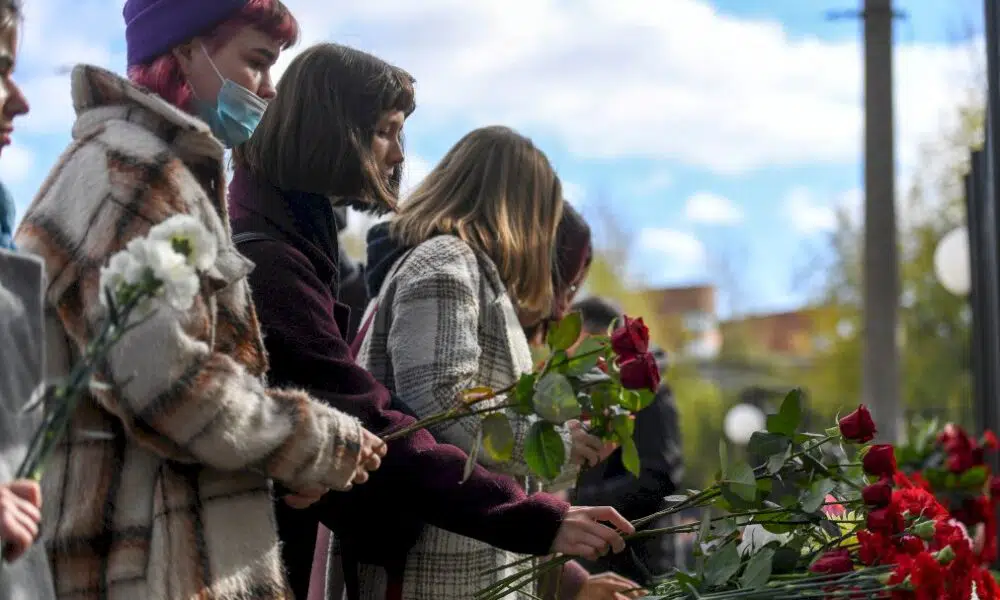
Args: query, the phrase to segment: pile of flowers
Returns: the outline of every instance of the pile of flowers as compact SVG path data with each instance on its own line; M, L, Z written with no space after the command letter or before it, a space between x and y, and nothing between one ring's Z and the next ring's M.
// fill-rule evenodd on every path
M487 452L493 460L506 461L512 458L516 438L509 418L514 415L534 419L524 442L524 458L532 472L542 479L551 480L559 475L567 459L563 442L557 428L572 419L585 419L592 434L621 446L623 465L637 477L640 471L639 458L633 438L635 413L649 406L660 383L661 376L654 357L649 350L649 331L641 318L624 317L622 324L607 335L583 336L583 323L580 313L571 313L548 329L546 340L549 355L534 372L523 374L516 383L504 389L476 388L463 391L456 408L421 420L412 425L382 437L388 441L446 421L482 415L478 442L470 452L467 473L471 472L481 450Z
M755 433L747 450L753 462L728 459L724 443L720 447L721 470L713 486L668 498L669 508L634 523L638 527L660 516L696 507L702 510L702 519L696 524L641 531L632 538L696 532L698 557L694 571L674 573L657 585L650 598L675 600L869 598L900 600L983 600L1000 598L1000 588L977 558L967 529L931 493L898 470L894 446L873 443L877 429L869 411L863 405L822 434L801 432L801 392L794 390L786 396L778 413L768 416L766 431ZM502 599L569 560L565 556L525 566L521 571L480 592L476 600Z
M995 509L1000 499L1000 478L994 476L986 460L987 452L997 452L998 442L992 431L986 431L979 439L975 439L959 426L954 424L939 425L935 420L927 423L916 423L910 433L908 442L899 448L900 468L915 485L933 494L937 501L953 515L973 535L976 557L984 565L990 564L997 559L997 543Z

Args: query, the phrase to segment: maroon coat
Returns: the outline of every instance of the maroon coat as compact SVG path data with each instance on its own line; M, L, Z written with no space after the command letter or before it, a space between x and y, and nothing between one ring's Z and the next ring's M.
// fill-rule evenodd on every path
M268 375L271 384L301 388L333 406L358 417L369 431L382 434L413 423L413 418L390 407L391 394L355 362L342 334L348 317L346 308L337 302L339 246L331 203L321 196L282 192L258 181L243 169L237 169L230 187L230 213L234 235L251 232L264 236L241 244L239 250L257 265L249 277L270 363ZM284 556L295 590L307 589L317 521L322 521L343 542L345 556L352 555L364 563L383 565L392 571L400 569L424 522L517 553L540 555L547 554L569 505L547 494L526 495L514 479L477 467L467 482L460 483L467 455L455 446L437 443L425 429L390 443L386 458L368 482L346 493L331 492L308 511L292 511L278 503L279 529L285 545Z

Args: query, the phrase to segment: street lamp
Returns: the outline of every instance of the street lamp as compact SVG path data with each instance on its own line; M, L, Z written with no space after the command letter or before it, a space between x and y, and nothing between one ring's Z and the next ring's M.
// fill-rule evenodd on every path
M936 277L943 287L953 294L963 297L969 293L971 285L971 274L968 232L967 227L958 227L945 235L939 242L934 254L934 268Z
M723 425L726 438L735 445L746 446L755 432L764 430L766 423L765 413L758 407L752 404L742 403L732 407L725 416Z

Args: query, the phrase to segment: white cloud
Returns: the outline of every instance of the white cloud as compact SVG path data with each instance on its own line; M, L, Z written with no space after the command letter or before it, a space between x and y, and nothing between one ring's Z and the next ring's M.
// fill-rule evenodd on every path
M35 162L35 156L33 152L20 145L12 145L3 149L0 159L0 180L8 185L16 185L24 181L26 177L30 174Z
M745 213L728 198L708 192L697 192L686 200L684 211L685 216L690 222L719 225L732 225L741 222Z
M670 188L674 182L674 178L671 173L663 170L658 170L646 178L638 180L631 188L631 193L638 196L648 196L656 194Z
M576 208L579 209L586 205L587 201L587 192L585 187L575 182L562 180L563 197Z
M833 231L837 225L837 206L820 202L809 189L802 187L797 187L790 190L786 197L784 205L785 214L793 227L797 232L808 235L824 232Z
M672 261L671 267L689 269L693 267L702 267L706 262L707 254L703 243L694 235L690 233L667 228L646 228L641 230L638 239L638 244L647 251L665 254Z
M556 0L512 0L508 3L429 0L418 3L390 0L369 4L351 3L334 12L317 0L288 0L306 27L305 42L333 39L369 50L411 71L418 80L418 110L414 118L434 126L457 125L467 128L497 121L556 137L578 156L602 158L628 156L677 161L719 172L736 173L763 166L857 160L862 121L860 44L855 40L833 43L811 38L791 38L777 22L740 19L722 14L699 0L641 0L560 2ZM964 94L968 71L973 68L968 48L905 44L897 47L897 98L900 150L903 163L913 157L918 139L937 130L942 115Z

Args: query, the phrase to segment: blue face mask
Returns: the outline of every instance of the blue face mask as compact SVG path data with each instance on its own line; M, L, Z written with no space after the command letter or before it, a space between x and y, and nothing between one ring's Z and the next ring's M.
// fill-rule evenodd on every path
M258 125L267 106L267 102L246 88L228 79L224 78L208 55L207 50L202 46L203 51L222 82L215 104L199 101L197 108L199 117L207 123L215 136L228 148L233 148L249 139Z

